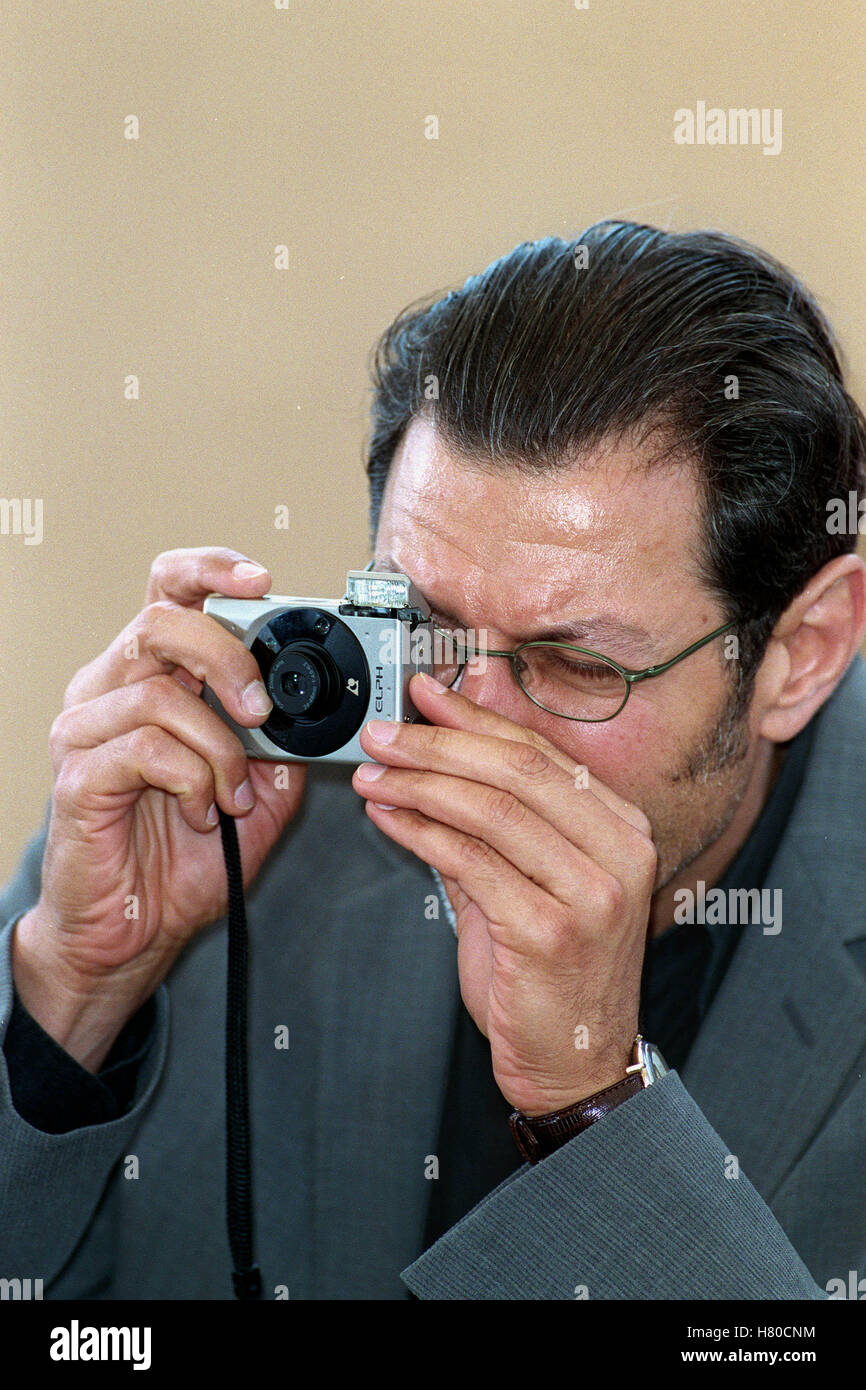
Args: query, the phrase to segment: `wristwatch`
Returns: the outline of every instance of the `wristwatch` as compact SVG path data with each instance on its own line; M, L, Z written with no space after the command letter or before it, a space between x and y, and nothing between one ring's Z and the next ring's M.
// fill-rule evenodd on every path
M537 1163L626 1100L652 1084L670 1070L657 1046L647 1042L638 1033L633 1045L633 1060L622 1080L566 1108L544 1115L531 1117L515 1110L509 1118L509 1124L517 1147L523 1158L531 1164Z

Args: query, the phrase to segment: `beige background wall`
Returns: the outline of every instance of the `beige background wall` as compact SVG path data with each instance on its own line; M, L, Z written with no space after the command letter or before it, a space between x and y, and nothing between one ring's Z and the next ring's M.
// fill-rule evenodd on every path
M367 355L378 333L405 303L433 289L448 289L521 240L551 233L569 236L600 216L625 214L666 227L716 226L755 240L793 266L821 298L848 352L855 392L864 399L866 296L862 0L701 3L694 0L591 0L583 11L570 0L311 0L182 3L148 0L6 1L0 21L2 332L0 336L0 496L44 498L44 542L1 536L0 878L6 877L40 815L51 784L45 737L71 672L98 652L139 607L151 557L164 548L211 543L231 545L266 563L283 591L338 594L347 569L368 559L362 448L366 427ZM751 147L676 145L673 111L697 103L783 109L783 144L777 157ZM274 530L274 507L290 506L290 531ZM140 376L140 400L123 399L128 374ZM273 266L278 243L289 246L289 270ZM139 140L123 138L128 115L139 117ZM427 116L439 118L439 140L425 139Z

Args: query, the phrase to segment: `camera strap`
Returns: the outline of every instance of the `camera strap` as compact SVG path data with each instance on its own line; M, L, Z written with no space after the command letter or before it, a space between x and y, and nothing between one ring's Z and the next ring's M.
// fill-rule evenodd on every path
M239 843L235 819L218 807L228 890L228 944L225 1043L225 1070L226 1210L229 1245L233 1264L232 1279L235 1297L243 1301L262 1297L262 1278L253 1255L252 1208L247 1050L247 998L248 936Z
M218 807L228 892L228 937L225 1037L225 1078L226 1210L229 1245L232 1259L232 1280L235 1297L240 1300L260 1299L262 1295L262 1277L253 1255L252 1205L247 1048L247 1005L248 937L241 859L235 819ZM447 917L456 937L456 919L438 871L431 869Z

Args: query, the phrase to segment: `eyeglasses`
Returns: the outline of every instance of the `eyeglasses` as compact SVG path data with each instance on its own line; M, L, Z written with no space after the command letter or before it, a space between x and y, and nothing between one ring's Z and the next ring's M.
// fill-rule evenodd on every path
M431 674L448 688L455 686L470 663L486 657L500 657L508 660L513 676L522 690L535 705L554 715L583 722L602 722L612 719L622 711L635 684L662 674L734 626L729 622L697 641L667 661L639 670L632 670L599 653L563 642L528 641L509 651L477 648L466 640L466 632L433 624L434 641Z

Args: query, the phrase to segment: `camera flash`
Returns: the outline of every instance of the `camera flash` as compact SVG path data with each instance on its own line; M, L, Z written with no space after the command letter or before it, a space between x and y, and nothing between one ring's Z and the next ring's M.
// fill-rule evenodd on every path
M349 571L347 575L347 584L346 595L347 601L360 607L403 608L409 606L410 581L407 575L370 571Z

